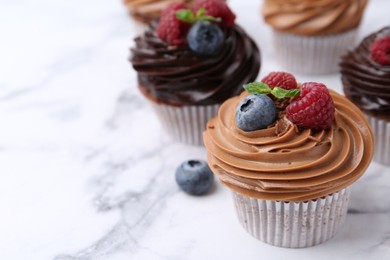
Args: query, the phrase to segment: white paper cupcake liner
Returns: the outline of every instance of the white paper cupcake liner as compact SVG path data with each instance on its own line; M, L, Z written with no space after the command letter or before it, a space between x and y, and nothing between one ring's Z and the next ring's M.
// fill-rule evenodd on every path
M374 136L375 140L375 147L373 160L384 165L390 166L390 122L373 117L369 115L366 115L373 131Z
M337 72L339 60L341 55L344 54L348 47L352 47L356 39L357 32L356 28L347 32L333 35L323 36L302 36L274 31L273 36L275 49L274 47L275 56L278 62L289 71L294 72L308 74L324 74Z
M338 192L320 199L299 203L291 202L260 200L244 196L233 191L233 197L239 221L246 231L259 240L272 245L287 248L301 248L313 246L324 242L334 236L340 225L344 222L347 212L350 192L348 187Z
M159 104L153 103L153 107L158 115L161 122L167 133L175 140L186 144L195 145L203 145L203 132L206 127L207 121L217 115L220 104L213 105L199 106L188 106L176 107L168 105Z

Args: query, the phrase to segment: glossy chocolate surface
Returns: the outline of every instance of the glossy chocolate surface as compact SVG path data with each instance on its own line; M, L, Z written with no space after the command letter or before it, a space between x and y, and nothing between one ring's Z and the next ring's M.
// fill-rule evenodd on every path
M180 106L185 105L208 105L221 103L225 100L242 92L242 85L255 80L260 70L260 52L253 40L247 35L241 27L237 25L232 29L224 29L225 42L219 53L211 57L201 57L192 52L187 45L183 46L169 46L156 35L157 22L153 22L143 36L135 39L136 46L130 50L132 54L130 60L138 75L138 82L142 92L148 97L157 102Z

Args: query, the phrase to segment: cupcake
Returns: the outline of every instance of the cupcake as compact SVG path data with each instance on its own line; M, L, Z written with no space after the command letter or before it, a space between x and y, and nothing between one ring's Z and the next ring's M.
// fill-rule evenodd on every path
M200 1L194 3L192 11L183 4L170 5L165 11L160 21L151 23L148 30L141 36L135 39L135 47L131 49L131 62L138 75L138 86L141 92L152 105L167 132L176 140L188 144L199 145L203 144L202 134L208 120L215 116L221 103L227 99L240 93L243 85L256 79L260 69L260 52L253 40L249 37L241 27L235 24L235 17L224 1L218 0Z
M372 158L373 148L373 135L366 119L362 113L352 102L321 84L312 82L297 85L293 76L287 73L272 73L260 82L245 85L247 91L224 102L219 111L218 116L210 120L204 133L204 139L207 152L209 165L214 174L233 192L233 198L238 218L242 226L254 237L264 242L275 246L291 248L299 248L317 245L331 238L343 222L346 216L350 192L349 186L353 183L364 173Z
M375 146L374 161L390 166L390 27L386 27L368 36L354 49L348 52L342 57L340 65L345 95L364 112L368 119L374 132L375 140Z
M322 1L300 0L265 0L262 11L265 22L273 28L273 40L276 59L286 69L300 73L315 74L323 74L337 72L337 65L340 57L355 40L357 33L357 29L360 23L367 1L368 0L332 0Z

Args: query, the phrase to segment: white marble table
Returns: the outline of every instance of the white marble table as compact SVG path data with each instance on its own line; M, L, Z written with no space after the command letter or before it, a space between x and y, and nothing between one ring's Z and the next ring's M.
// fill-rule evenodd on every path
M229 192L218 183L211 194L201 197L191 197L180 191L173 180L174 169L185 159L205 158L205 148L190 147L172 142L162 130L156 118L136 88L135 74L127 61L133 36L131 23L120 1L34 0L1 0L0 5L0 222L0 259L55 259L60 260L103 259L184 259L376 259L390 259L390 169L373 162L364 177L354 185L348 218L341 230L332 240L316 247L297 250L277 248L262 243L249 236L241 227L236 218ZM238 23L244 26L261 47L263 58L261 76L280 68L273 62L269 28L265 26L259 15L260 1L229 0L238 16ZM360 37L389 23L390 1L372 0L368 8L362 26ZM318 80L339 91L342 87L338 75L314 77L296 75L299 80Z

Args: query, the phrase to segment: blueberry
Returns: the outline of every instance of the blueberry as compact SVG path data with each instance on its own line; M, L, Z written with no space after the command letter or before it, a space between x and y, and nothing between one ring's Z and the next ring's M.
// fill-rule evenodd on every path
M201 21L194 23L191 27L187 36L187 40L190 48L193 51L197 54L203 56L207 56L216 55L221 48L224 40L224 34L220 27L215 24L211 23L207 21Z
M212 172L205 161L199 160L189 160L184 162L177 168L175 176L176 181L180 188L187 193L193 195L201 195L207 192L211 187L213 183L214 177Z
M251 131L263 129L275 121L277 112L276 113L276 108L272 100L267 95L259 94L254 95L250 95L244 98L240 103L237 108L235 113L235 117L236 125L242 130L247 131Z

